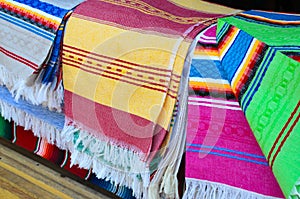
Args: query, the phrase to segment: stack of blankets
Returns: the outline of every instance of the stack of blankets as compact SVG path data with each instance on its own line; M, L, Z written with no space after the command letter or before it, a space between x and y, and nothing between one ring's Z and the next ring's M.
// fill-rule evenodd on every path
M229 17L225 17L240 11L200 1L118 0L75 0L64 2L53 0L14 0L0 1L0 74L1 90L0 104L2 117L33 131L34 135L45 139L44 141L70 152L70 166L75 165L93 173L98 178L131 189L132 196L138 198L179 198L177 174L185 149L186 175L186 187L184 198L251 198L274 197L299 197L299 158L297 151L299 108L299 70L300 39L290 36L299 32L300 17L295 15L248 11Z

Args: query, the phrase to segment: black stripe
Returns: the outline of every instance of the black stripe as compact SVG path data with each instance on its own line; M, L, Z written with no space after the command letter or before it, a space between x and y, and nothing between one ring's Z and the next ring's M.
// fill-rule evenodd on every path
M6 9L0 7L0 12L6 13L7 14L13 17L19 18L20 19L24 21L40 28L48 32L52 33L56 33L56 30L44 25L29 18L16 13L10 11Z
M228 99L226 100L237 99L232 91L225 92L227 91L215 91L211 90L207 91L206 89L200 89L194 90L191 88L189 88L189 96L195 96L208 97L208 96L221 99Z
M257 70L262 62L269 47L266 45L264 45L262 51L257 57L256 59L256 63L254 65L253 69L249 72L247 81L245 82L240 91L238 98L239 103L241 103L241 98L242 100L243 96L247 90L255 75L257 71Z

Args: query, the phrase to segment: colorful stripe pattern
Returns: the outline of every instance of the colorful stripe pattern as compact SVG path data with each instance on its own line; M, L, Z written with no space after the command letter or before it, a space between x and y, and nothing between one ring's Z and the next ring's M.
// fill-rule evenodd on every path
M95 174L88 170L83 169L76 166L71 166L71 156L70 152L58 148L54 145L50 144L43 138L39 138L34 136L33 132L24 129L23 127L17 126L12 122L9 122L0 117L0 121L1 131L0 137L5 139L22 148L27 151L37 155L48 161L60 167L71 174L76 176L90 183L115 194L117 196L122 198L133 199L132 190L125 187L115 185L107 181L97 178Z
M68 11L68 10L63 9L47 3L38 1L12 1L9 0L5 1L1 1L0 6L0 19L20 28L30 32L34 34L37 38L42 37L40 38L48 40L52 43L54 41L56 33L59 28L62 19ZM37 67L41 65L41 63L36 63ZM2 43L3 46L8 44ZM46 60L46 57L43 58Z
M133 189L133 194L138 197L147 197L148 186L152 183L150 175L154 176L163 156L172 136L172 125L175 120L174 115L174 108L178 100L178 94L186 57L190 46L198 32L224 14L208 13L185 8L169 1L149 0L130 0L126 1L118 0L90 0L83 3L76 8L68 21L63 42L63 52L62 56L66 122L65 127L67 135L72 137L71 142L80 153L87 154L89 158L96 159L106 173L106 165L109 170L117 170L118 174L110 175L110 180L120 182L120 178L113 177L126 174L122 182ZM122 153L123 157L121 162L111 154ZM73 126L81 131L67 133ZM100 153L92 148L101 148ZM141 169L135 170L139 165ZM103 145L109 148L104 149Z
M299 148L298 142L300 129L299 120L299 104L300 98L298 94L300 91L300 64L299 60L300 46L300 38L296 35L300 35L300 16L296 15L264 12L256 11L247 11L236 16L220 19L218 23L218 37L222 69L225 71L234 93L238 99L254 134L264 153L267 158L268 162L284 193L287 198L299 197L299 190L300 168L300 159L298 154Z
M32 103L37 105L41 104L46 105L51 109L61 110L61 102L55 102L49 97L44 100L40 93L46 93L45 96L59 96L61 97L51 97L62 101L62 94L55 90L61 82L60 59L61 43L64 27L71 10L49 3L50 1L31 0L27 1L21 0L4 0L0 2L0 65L2 74L0 79L1 83L8 87L17 99L21 96ZM81 1L73 0L66 4L75 6Z
M282 193L274 177L266 159L258 145L239 104L235 97L221 65L216 40L216 24L202 32L194 54L190 71L190 90L188 102L188 121L186 147L186 174L187 188L185 198L212 198L207 195L217 194L216 198L254 198L257 194L259 195L283 198ZM208 184L212 184L212 189L211 191ZM212 190L218 190L215 194Z
M81 128L89 131L96 137L101 138L105 135L112 139L115 144L121 145L138 153L146 160L150 157L150 153L158 150L165 136L170 125L177 96L184 60L191 41L198 30L206 26L204 22L212 20L219 15L184 9L169 2L132 0L126 1L115 1L105 0L101 1L91 0L80 5L75 10L67 24L63 48L63 66L65 93L65 99L73 104L66 106L66 116L71 124L75 122ZM96 108L95 115L99 116L105 114L106 118L97 117L92 121L84 115L77 114L81 107L88 104ZM124 117L135 118L125 121ZM155 135L156 144L153 141ZM138 130L142 127L142 131Z

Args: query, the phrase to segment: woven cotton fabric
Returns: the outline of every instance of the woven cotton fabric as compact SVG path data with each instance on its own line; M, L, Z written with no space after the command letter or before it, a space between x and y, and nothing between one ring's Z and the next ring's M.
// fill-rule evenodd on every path
M70 1L61 6L60 3L52 4L51 2L35 0L26 1L20 0L6 0L0 2L0 33L1 37L0 44L0 72L1 74L0 83L8 88L17 100L21 97L36 105L42 104L50 109L60 111L63 99L62 87L60 79L60 59L61 41L64 25L72 8L76 6L81 1Z
M179 105L183 102L179 95L183 79L188 78L184 72L187 56L194 38L198 32L209 25L223 14L193 8L181 1L174 3L167 1L151 1L143 0L115 1L105 0L101 1L91 0L82 4L75 9L67 24L64 38L62 59L65 91L65 102L66 124L63 134L69 143L74 144L74 161L84 167L91 167L100 176L106 175L107 179L133 188L134 194L138 197L147 197L146 193L159 196L159 192L176 194L176 176L173 172L174 168L167 169L168 163L176 159L182 147L171 143L172 138L179 134L181 141L184 122L180 123L181 127L174 129L172 124L177 120L177 100ZM157 184L151 185L151 178L157 174L162 176L166 171L170 175L163 180L155 177ZM174 148L175 154L169 155L174 152L166 149L171 144ZM162 172L156 172L161 164L165 164ZM149 184L156 192L148 191ZM226 14L235 10L225 9Z
M218 23L218 33L219 49L221 60L221 64L226 74L234 93L237 98L255 136L286 198L295 198L299 197L299 185L300 169L299 165L300 161L298 139L299 141L299 113L300 97L298 94L300 90L300 74L299 51L300 41L298 36L300 33L300 15L255 11L247 11L236 16L220 19Z
M267 161L260 148L227 79L221 64L216 37L216 33L217 25L215 24L200 33L199 38L194 54L190 70L189 81L188 120L186 146L186 190L184 198L233 198L283 198L283 195L277 182L269 166Z

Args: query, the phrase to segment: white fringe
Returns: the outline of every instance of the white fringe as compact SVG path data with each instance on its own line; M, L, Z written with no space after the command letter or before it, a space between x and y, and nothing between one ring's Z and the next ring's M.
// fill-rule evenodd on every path
M187 117L188 90L188 80L190 68L191 63L194 51L198 40L201 35L199 34L194 40L189 49L186 57L179 90L178 114L173 127L172 136L165 155L160 162L158 166L158 169L151 182L148 191L149 199L170 198L174 198L179 199L178 188L178 182L177 175L185 148Z
M63 86L61 82L56 90L53 87L53 83L44 84L36 82L35 81L32 85L28 85L27 81L23 78L16 75L7 70L6 68L0 65L0 85L5 85L15 98L16 101L21 98L22 98L30 102L34 105L42 105L49 108L49 110L54 111L61 112L62 110L61 106L62 106L64 96L63 91Z
M262 195L257 193L242 189L223 184L219 183L209 182L210 181L199 180L188 178L186 178L186 190L184 194L183 199L200 199L198 198L205 199L280 199L276 197Z
M147 191L150 181L150 173L148 164L140 160L139 156L131 151L111 145L107 142L102 142L93 138L92 136L85 132L80 132L80 136L76 143L73 143L74 133L79 130L71 126L65 126L62 132L51 125L20 109L0 100L0 110L2 117L9 121L14 121L17 125L22 126L27 130L32 130L35 136L45 138L48 143L54 144L61 149L68 150L71 152L71 166L75 164L82 168L91 169L96 174L98 178L109 180L119 185L123 185L132 188L134 196L138 198L148 198ZM80 152L77 148L79 144L84 144L83 152ZM89 152L85 151L87 148ZM87 154L90 152L91 155Z
M11 121L13 120L17 125L22 126L27 130L32 130L35 136L44 138L46 139L48 143L54 144L60 148L65 149L66 147L63 142L61 142L60 134L60 130L58 130L54 127L51 125L20 109L10 105L7 103L0 100L0 106L1 116L6 119L6 120Z
M98 178L106 179L117 184L127 186L133 190L133 195L138 198L148 198L147 194L147 190L150 183L150 173L149 166L146 162L142 161L138 154L130 150L124 149L106 141L102 141L80 129L79 138L78 138L74 144L74 133L79 131L76 127L64 125L65 126L61 134L62 141L66 144L71 153L71 165L77 164L80 168L91 169L96 174Z
M289 196L288 195L288 199L291 199L300 198L300 177L297 182L295 184Z

